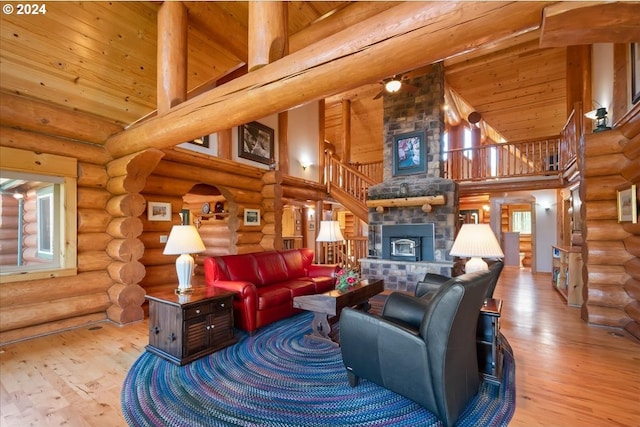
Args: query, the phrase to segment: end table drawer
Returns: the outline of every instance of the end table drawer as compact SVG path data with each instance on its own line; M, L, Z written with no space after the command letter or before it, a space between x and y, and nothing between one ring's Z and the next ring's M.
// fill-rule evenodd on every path
M200 304L200 305L193 307L186 308L184 314L185 320L191 319L197 317L212 313L211 304Z
M228 310L232 308L233 301L233 297L217 300L212 303L213 307L213 311Z

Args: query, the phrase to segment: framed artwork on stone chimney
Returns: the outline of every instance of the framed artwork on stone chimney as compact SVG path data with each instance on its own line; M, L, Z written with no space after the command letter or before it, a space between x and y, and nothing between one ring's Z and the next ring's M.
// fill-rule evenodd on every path
M425 135L423 131L415 131L394 136L392 147L393 165L393 176L417 174L426 172Z

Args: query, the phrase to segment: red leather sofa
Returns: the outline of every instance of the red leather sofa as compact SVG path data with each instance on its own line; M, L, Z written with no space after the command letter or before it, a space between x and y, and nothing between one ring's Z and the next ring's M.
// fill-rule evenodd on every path
M251 333L261 327L301 311L292 307L294 296L322 293L334 289L336 273L340 267L336 264L326 265L313 264L314 250L304 248L282 251L273 251L233 255L208 257L204 259L205 280L207 285L235 292L234 303L234 316L235 326Z

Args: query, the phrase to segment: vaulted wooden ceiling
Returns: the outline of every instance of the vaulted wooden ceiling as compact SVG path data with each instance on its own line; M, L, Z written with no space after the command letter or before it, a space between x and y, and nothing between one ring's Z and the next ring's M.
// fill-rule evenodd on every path
M102 117L126 127L153 114L156 109L157 2L92 2L46 2L46 12L35 15L2 14L0 18L0 92L30 97ZM508 139L522 139L558 133L566 119L566 46L580 44L582 40L622 43L640 39L638 23L631 18L638 9L638 3L590 3L588 8L545 1L512 6L518 13L537 14L540 22L525 31L515 27L510 36L495 40L480 39L473 47L457 52L442 47L447 83L489 123ZM245 73L248 53L248 2L185 2L188 9L188 90L192 97ZM287 1L290 50L294 51L331 34L321 34L319 23L331 19L346 27L396 6L400 2L355 2ZM377 118L381 103L371 100L380 89L377 78L368 84L345 92L333 87L327 95L327 112L344 99L354 100L355 116ZM606 25L593 26L597 34L589 30L586 20L606 16ZM450 24L451 40L457 39L455 16L448 16L442 25ZM545 39L543 16L545 8L552 11L547 27L549 36ZM410 70L394 69L391 57L385 65L389 75ZM563 13L573 13L574 20L561 25ZM479 15L477 26L491 25Z

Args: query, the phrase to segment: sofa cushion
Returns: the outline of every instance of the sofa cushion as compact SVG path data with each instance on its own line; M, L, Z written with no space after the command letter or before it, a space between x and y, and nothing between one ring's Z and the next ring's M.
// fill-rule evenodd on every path
M278 306L289 303L291 300L291 293L289 289L281 285L274 285L270 286L266 286L257 288L258 300L258 310L262 310Z
M301 251L296 249L292 250L282 251L281 254L289 274L288 278L297 278L306 276L305 260Z
M254 253L253 256L257 264L257 269L260 276L262 285L268 285L285 281L290 277L289 275L283 259L279 252L271 251L270 252Z
M257 264L255 258L250 254L242 254L238 255L228 255L223 257L219 257L225 265L229 280L236 281L247 281L253 283L257 286L262 285L262 280L259 274Z
M308 295L316 293L316 286L311 280L307 278L301 279L294 279L285 282L281 285L286 287L290 290L292 298L298 296L304 295Z

